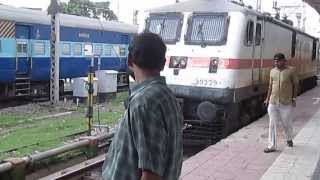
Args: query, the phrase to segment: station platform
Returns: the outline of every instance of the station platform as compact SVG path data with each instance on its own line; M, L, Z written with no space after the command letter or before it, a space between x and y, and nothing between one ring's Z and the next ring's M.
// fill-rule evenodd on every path
M304 93L297 98L297 106L294 110L294 114L293 125L295 138L293 139L294 147L292 148L287 147L285 137L281 125L278 126L278 136L277 151L272 153L264 153L263 151L267 144L268 136L268 130L269 118L267 114L258 120L243 128L217 143L208 147L195 155L184 161L181 176L181 180L275 180L320 180L320 90L320 86L317 87Z

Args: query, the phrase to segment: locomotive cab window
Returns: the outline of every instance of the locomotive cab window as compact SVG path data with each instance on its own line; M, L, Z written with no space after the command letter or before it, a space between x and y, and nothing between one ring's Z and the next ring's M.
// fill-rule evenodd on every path
M203 46L210 45L223 45L226 43L227 39L229 20L227 13L195 13L190 17L188 25L187 34L185 38L185 42L186 44L195 45L199 45Z
M254 32L254 22L250 20L247 25L246 32L245 44L248 46L251 46L253 44Z
M176 42L180 40L181 31L183 20L183 15L179 13L156 13L154 14L150 14L150 16L147 20L146 23L146 27L145 31L148 31L157 34L161 36L165 43L170 44L175 44Z

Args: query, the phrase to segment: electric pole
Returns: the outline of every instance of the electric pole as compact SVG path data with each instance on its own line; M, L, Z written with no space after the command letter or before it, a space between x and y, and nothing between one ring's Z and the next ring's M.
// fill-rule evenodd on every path
M133 15L133 24L138 25L138 20L139 10L134 10Z
M256 4L257 3L256 5L258 6L256 8L258 12L261 12L261 0L257 0Z
M277 0L275 1L273 1L273 9L274 9L276 13L275 17L276 19L280 19L280 10L282 10L278 7Z
M60 21L59 14L60 8L58 3L57 0L51 0L51 4L48 8L48 12L51 16L51 28L50 49L51 62L50 77L50 100L51 104L56 105L59 101L59 53L60 33Z
M305 3L302 2L301 4L291 5L281 6L282 11L284 16L291 16L291 18L296 18L297 22L296 27L299 29L303 31L305 30L306 12L305 7Z
M120 0L117 0L117 15L119 19L120 17Z

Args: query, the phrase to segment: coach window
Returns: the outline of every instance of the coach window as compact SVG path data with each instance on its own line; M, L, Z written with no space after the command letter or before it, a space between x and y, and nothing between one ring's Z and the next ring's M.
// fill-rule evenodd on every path
M112 46L110 45L105 45L104 48L104 55L107 56L111 56Z
M96 44L94 47L94 54L97 55L102 55L102 45L100 44Z
M33 51L34 55L38 56L45 55L45 44L42 42L35 42L33 45Z
M27 52L27 44L25 43L18 43L17 46L17 53L22 54L26 54Z
M246 44L247 46L251 46L253 43L253 38L254 26L254 22L250 20L247 25L246 38Z
M0 54L2 51L2 40L0 40Z
M62 55L71 55L71 45L68 43L63 43L62 48Z
M125 47L121 47L120 45L119 50L119 55L122 56L126 56L126 48Z
M81 56L82 54L82 45L79 43L77 43L73 45L73 55L77 56Z

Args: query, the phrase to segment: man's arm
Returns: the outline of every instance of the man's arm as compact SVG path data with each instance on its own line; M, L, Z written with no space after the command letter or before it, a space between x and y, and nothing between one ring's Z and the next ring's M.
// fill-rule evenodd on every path
M149 171L144 171L146 170L142 171L141 180L161 180L161 177Z
M292 78L293 92L293 98L296 98L298 94L299 90L299 81L296 70L294 68L292 71Z
M296 70L295 71L295 67L292 71L292 76L291 76L292 78L291 79L293 88L292 97L292 103L295 108L296 105L296 98L298 94L299 90L299 81Z
M139 105L134 110L130 109L132 115L129 121L134 145L137 150L138 160L138 167L141 171L141 180L160 180L164 173L166 162L167 132L166 134L165 125L162 120L162 116L160 110L156 109L156 107L150 107L148 108L143 105Z
M267 105L269 102L272 90L272 81L271 72L270 70L270 75L269 82L268 91L266 100L263 102Z

